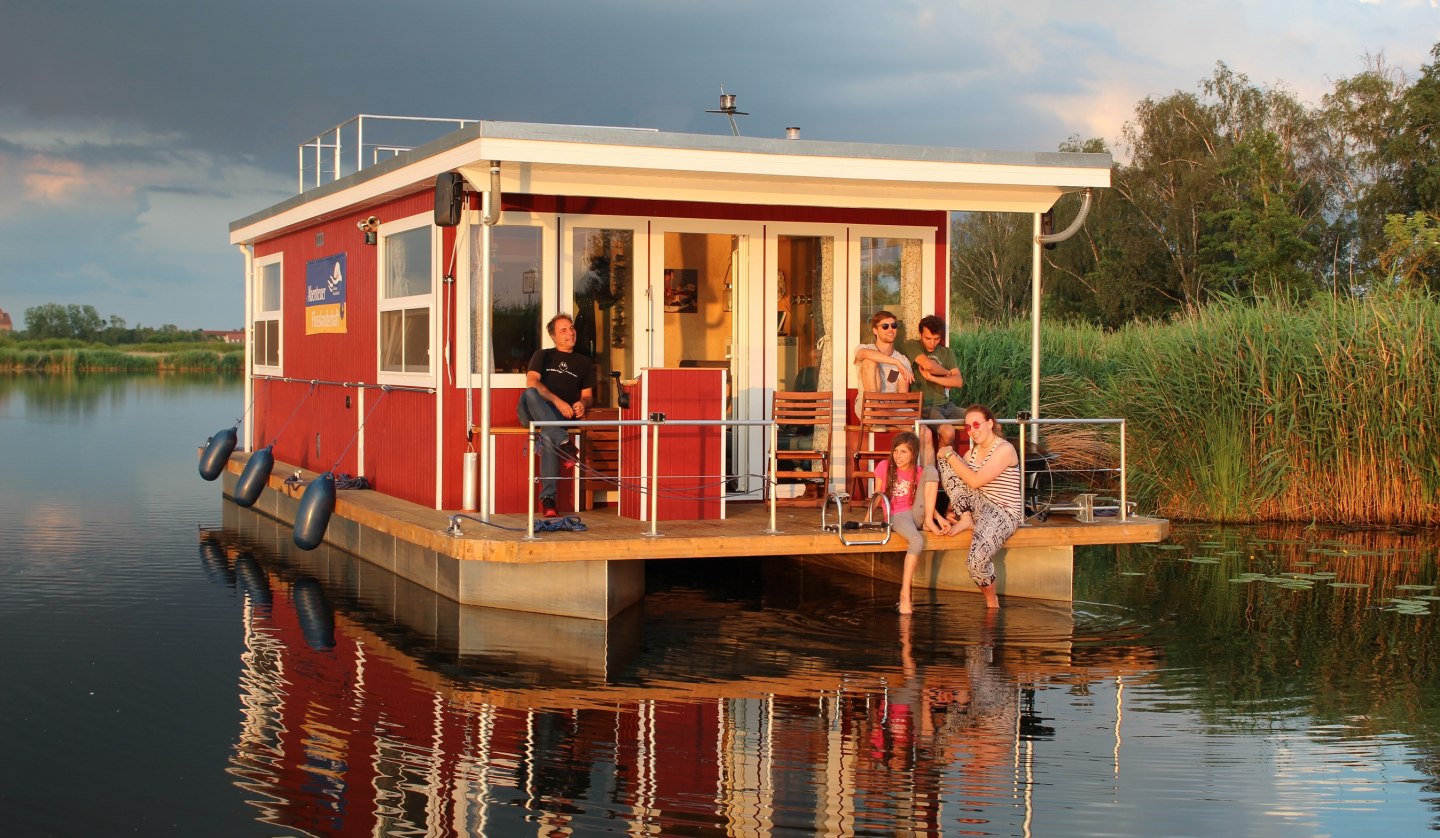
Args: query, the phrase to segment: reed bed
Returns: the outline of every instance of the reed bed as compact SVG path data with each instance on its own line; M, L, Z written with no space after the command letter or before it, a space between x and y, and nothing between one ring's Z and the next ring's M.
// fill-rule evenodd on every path
M1131 495L1146 509L1174 518L1225 521L1291 520L1353 524L1440 524L1440 443L1436 427L1440 406L1440 302L1422 294L1386 293L1359 300L1322 299L1308 303L1215 304L1174 322L1135 324L1112 334L1088 326L1046 326L1042 348L1041 404L1046 417L1114 416L1127 418ZM959 400L990 404L1002 416L1028 407L1029 351L1028 323L1000 327L970 329L953 339L966 381ZM1095 440L1057 438L1074 459L1095 448Z
M211 350L188 350L165 354L128 352L111 349L87 347L86 348L36 349L0 348L0 371L56 373L95 372L151 373L156 372L214 372L238 374L242 371L243 355L232 352L218 352Z

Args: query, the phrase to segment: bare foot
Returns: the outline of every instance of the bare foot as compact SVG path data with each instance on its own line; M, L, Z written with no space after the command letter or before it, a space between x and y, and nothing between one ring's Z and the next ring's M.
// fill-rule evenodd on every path
M903 600L897 604L897 612L902 615L909 615L913 614L913 603L907 600Z
M995 584L984 586L980 586L979 589L985 599L987 609L998 609L1000 606L997 593L995 589Z

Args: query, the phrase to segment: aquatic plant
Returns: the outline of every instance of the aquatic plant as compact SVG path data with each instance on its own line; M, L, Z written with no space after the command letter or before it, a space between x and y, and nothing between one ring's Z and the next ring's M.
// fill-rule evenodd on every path
M1172 321L1133 323L1115 333L1084 325L1045 324L1042 348L1041 406L1046 417L1110 416L1127 418L1131 497L1145 509L1176 518L1239 521L1286 520L1355 523L1440 524L1440 437L1434 429L1440 411L1440 302L1423 293L1385 292L1358 299L1321 297L1305 303L1221 301ZM1001 326L967 328L952 339L966 381L955 400L991 404L999 415L1012 416L1029 405L1029 324L1019 322ZM1050 432L1046 443L1074 466L1106 452L1101 431Z

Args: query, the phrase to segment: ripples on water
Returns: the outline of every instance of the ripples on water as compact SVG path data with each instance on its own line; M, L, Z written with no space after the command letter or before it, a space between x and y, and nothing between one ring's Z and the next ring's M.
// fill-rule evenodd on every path
M1179 527L1173 549L1082 550L1074 608L1011 600L993 616L971 595L941 594L909 620L893 614L894 588L781 560L652 564L646 602L607 624L458 606L335 550L294 551L285 528L227 504L195 475L195 447L241 412L238 387L201 381L95 378L90 380L0 379L0 432L9 462L0 492L0 726L0 803L19 834L604 834L1340 834L1413 832L1436 827L1438 645L1433 607L1436 539L1431 535Z

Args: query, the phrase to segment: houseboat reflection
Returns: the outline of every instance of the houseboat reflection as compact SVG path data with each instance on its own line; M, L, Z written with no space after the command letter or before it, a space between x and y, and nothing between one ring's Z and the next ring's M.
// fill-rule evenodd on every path
M1155 666L1145 649L1090 654L1079 664L1072 649L1073 618L1067 605L1019 603L997 615L957 592L901 622L879 605L891 593L874 581L771 559L742 568L731 591L699 583L678 563L653 574L645 604L607 622L463 606L328 545L308 554L292 547L284 524L227 503L224 528L208 533L200 549L205 569L213 567L217 550L265 575L266 585L243 584L245 645L239 681L242 721L230 768L264 823L329 834L393 832L504 834L525 830L766 833L795 830L825 834L905 830L949 832L961 827L1014 832L1035 795L1025 776L1053 732L1034 712L1034 686L1120 677ZM318 624L331 644L315 643Z

